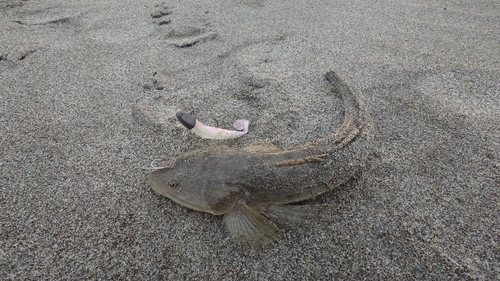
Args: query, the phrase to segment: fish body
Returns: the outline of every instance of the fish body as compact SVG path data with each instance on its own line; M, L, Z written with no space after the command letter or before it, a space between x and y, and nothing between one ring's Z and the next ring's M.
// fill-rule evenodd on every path
M254 145L238 149L222 146L186 154L177 158L173 166L157 170L149 176L149 183L156 192L171 199L182 206L216 215L224 215L226 225L233 238L258 244L264 244L278 239L280 232L276 225L268 219L272 217L287 218L298 218L307 213L301 206L287 204L309 199L332 189L344 183L362 168L370 151L373 134L373 127L371 118L365 107L352 90L335 72L329 70L324 77L332 84L335 93L342 97L344 104L344 121L342 126L326 137L305 145L283 150L270 145Z

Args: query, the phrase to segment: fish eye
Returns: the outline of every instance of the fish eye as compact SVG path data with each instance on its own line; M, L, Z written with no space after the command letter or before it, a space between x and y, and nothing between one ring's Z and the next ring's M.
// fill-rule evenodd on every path
M178 183L173 182L169 183L169 185L170 187L174 187L178 185L176 184Z

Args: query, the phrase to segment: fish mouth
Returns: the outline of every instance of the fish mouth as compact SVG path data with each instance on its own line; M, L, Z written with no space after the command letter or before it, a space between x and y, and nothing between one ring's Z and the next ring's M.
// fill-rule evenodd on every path
M202 208L199 206L193 204L185 200L175 196L168 196L169 199L182 206L198 211L206 212L211 213L210 211L204 208Z

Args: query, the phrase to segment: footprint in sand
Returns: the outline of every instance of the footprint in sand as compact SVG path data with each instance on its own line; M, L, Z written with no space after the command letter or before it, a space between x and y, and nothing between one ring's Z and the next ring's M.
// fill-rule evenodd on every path
M4 61L9 62L21 61L25 59L25 58L38 51L40 49L36 47L32 47L30 48L23 48L15 50L13 50L8 53L0 54L0 62Z
M153 19L153 22L159 26L163 25L170 24L172 20L168 18L165 17L172 14L172 10L168 6L161 4L157 4L155 7L155 12L154 10L151 14L151 18Z
M5 11L5 10L19 7L23 6L26 0L10 0L6 1L0 1L0 11Z
M215 32L206 30L207 26L209 25L203 15L209 12L205 11L199 15L183 15L181 14L173 15L173 9L165 4L157 4L151 15L154 23L160 27L159 31L163 36L167 44L181 48L190 47L207 40L218 37ZM177 16L175 21L172 17Z
M189 36L184 36L176 38L167 39L166 42L171 45L173 45L180 48L190 47L203 41L205 41L211 39L216 38L217 34L214 32L202 32L200 33L195 35Z

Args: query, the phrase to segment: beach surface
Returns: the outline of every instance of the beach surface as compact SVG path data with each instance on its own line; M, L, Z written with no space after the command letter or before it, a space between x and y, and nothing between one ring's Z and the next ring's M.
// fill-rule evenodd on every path
M168 0L53 1L9 0L0 3L0 280L118 279L130 280L492 280L500 278L500 1L370 1ZM322 76L331 69L344 79L365 103L375 123L374 147L362 172L342 186L307 202L311 204L325 204L322 217L304 224L280 225L284 238L262 248L232 241L221 217L191 210L153 192L147 182L149 171L142 169L158 158L157 164L191 151L222 145L237 147L265 141L284 149L311 142L331 133L343 123L343 104ZM180 125L175 116L177 109L194 114L203 124L230 129L235 119L250 119L249 135L226 141L201 139Z

